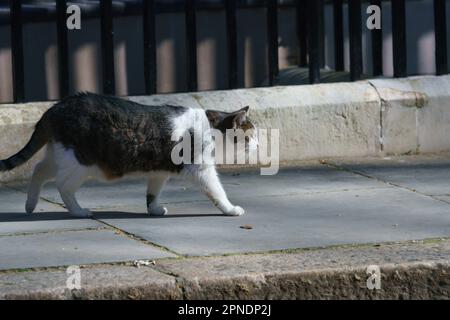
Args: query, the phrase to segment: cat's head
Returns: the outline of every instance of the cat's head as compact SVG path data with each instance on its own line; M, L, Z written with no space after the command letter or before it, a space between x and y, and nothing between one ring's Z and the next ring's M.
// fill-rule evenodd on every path
M221 131L225 136L228 130L242 130L245 134L245 144L246 150L255 150L258 145L258 137L257 130L256 126L252 123L248 117L249 105L233 112L226 112L214 110L206 110L206 114L211 126L212 127ZM237 141L235 138L235 144Z

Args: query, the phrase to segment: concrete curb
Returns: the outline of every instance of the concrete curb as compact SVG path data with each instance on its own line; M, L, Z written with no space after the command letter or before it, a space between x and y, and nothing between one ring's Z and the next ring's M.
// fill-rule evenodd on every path
M137 268L129 265L87 266L81 269L81 290L66 290L67 275L64 269L20 272L9 271L0 273L0 299L432 299L450 299L450 240L433 240L435 241L374 245L349 246L309 250L287 253L256 254L199 258L164 259L155 261L154 266ZM379 265L381 272L381 289L367 289L367 269L368 265Z
M386 154L396 154L450 151L450 140L447 133L450 126L450 76L428 76L400 79L381 79L346 83L277 87L160 95L133 97L129 99L145 104L158 104L169 103L201 108L210 108L230 111L246 105L250 105L250 116L260 128L274 128L280 130L280 161L289 161L337 157L378 156ZM34 124L53 102L0 105L0 158L8 157L18 151L28 140ZM0 174L0 181L5 182L29 178L38 155L26 165L11 172Z

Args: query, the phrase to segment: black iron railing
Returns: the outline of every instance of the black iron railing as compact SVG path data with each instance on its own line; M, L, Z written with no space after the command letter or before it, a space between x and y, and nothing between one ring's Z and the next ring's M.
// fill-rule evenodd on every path
M324 0L279 1L275 0L248 1L228 0L211 2L208 8L208 1L185 0L170 4L176 10L184 10L185 16L186 58L187 91L197 91L197 35L196 12L200 7L226 11L226 29L228 76L228 89L238 88L237 11L241 6L265 6L267 14L267 46L268 84L273 85L279 73L278 58L278 6L289 6L296 10L297 23L292 30L296 30L299 48L298 55L298 66L309 68L309 83L319 83L321 75L320 70L325 64L324 51ZM327 2L333 5L334 49L335 71L344 71L344 37L343 4L348 4L350 55L350 80L360 80L363 73L362 28L366 25L361 16L361 6L363 2L381 6L384 1L380 0L363 1L359 0L332 0ZM167 11L170 6L155 0L143 0L141 1L123 1L129 8L129 14L137 14L142 17L144 58L143 67L145 86L145 94L153 94L157 92L156 33L156 14ZM12 73L14 102L25 102L24 75L23 28L24 21L23 6L24 1L18 0L0 1L9 4L9 22L11 29ZM103 92L107 94L115 94L115 88L113 27L115 11L114 3L121 1L102 0L98 1L78 1L82 3L99 4L99 15L101 22L102 74ZM403 77L407 75L407 62L405 0L385 0L391 2L392 18L393 56L394 77ZM54 22L56 20L58 56L59 90L60 98L69 94L69 65L68 32L66 26L66 0L58 0L55 5ZM436 42L436 75L448 74L446 16L446 0L434 0L434 23ZM382 31L374 28L371 32L372 77L383 75ZM27 19L36 19L36 15L26 12ZM71 4L78 2L70 0Z
M394 77L402 77L406 76L407 61L406 38L406 27L405 4L405 0L392 0L392 19L393 51Z
M23 40L23 25L22 18L21 1L16 1L10 0L10 15L11 37L11 45L12 67L13 92L14 102L23 102L25 97L24 82L24 63Z
M371 31L372 43L371 49L372 55L372 62L373 76L377 77L383 74L382 42L383 40L382 29L374 29ZM382 0L371 0L369 4L378 6L381 10L382 7Z
M148 1L144 1L143 6L143 33L144 55L144 70L145 92L148 95L155 94L157 90L156 65L157 62L156 57L156 27L155 0L150 0Z
M56 8L57 14L56 13L57 31L58 60L59 89L59 97L66 97L69 93L69 61L68 57L69 53L68 44L68 39L66 22L67 16L66 17L67 0L58 0L56 4Z
M101 34L102 62L103 93L107 94L115 95L115 84L114 61L113 25L112 8L112 0L100 0L100 6Z
M447 48L447 43L446 20L446 0L435 0L434 3L435 40L436 44L435 55L436 53L436 75L448 74Z
M333 7L333 13L334 35L335 57L335 71L344 71L344 39L343 16L343 0L335 0ZM306 56L305 59L306 62Z
M236 16L237 6L237 1L226 1L226 23L227 45L228 69L228 86L231 90L237 88L238 80L238 64L237 41L237 20Z

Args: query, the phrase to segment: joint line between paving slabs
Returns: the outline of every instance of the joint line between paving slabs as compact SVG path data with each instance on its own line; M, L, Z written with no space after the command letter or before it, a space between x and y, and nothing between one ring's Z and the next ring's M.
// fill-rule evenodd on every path
M90 218L104 225L110 229L114 231L119 232L131 239L145 244L150 245L163 251L168 252L179 257L184 256L168 248L154 243L146 239L144 239L138 236L123 230L105 222L95 218ZM51 200L40 196L40 199L52 204L57 205L65 209L64 205L56 201ZM9 189L19 192L27 194L28 193L18 188L8 185L4 183L0 183L0 184Z
M442 199L436 198L435 196L426 194L418 191L415 189L404 186L391 182L378 178L379 177L372 176L366 173L355 170L345 167L334 164L323 159L320 163L327 166L335 169L344 171L355 174L360 176L378 181L386 184L390 186L394 187L408 191L427 197L445 204L450 205L450 202L448 202Z
M69 232L73 232L94 231L103 230L107 230L109 229L105 226L100 226L102 227L95 227L73 228L62 229L48 230L36 231L22 232L18 232L6 233L0 234L0 238L4 237L25 236L35 235L50 234L57 234Z
M175 255L178 257L182 257L183 255L176 252L166 247L157 244L139 236L121 229L117 227L94 217L90 219L92 219L100 223L101 223L115 231L120 233L133 240L148 245L152 246L161 250Z

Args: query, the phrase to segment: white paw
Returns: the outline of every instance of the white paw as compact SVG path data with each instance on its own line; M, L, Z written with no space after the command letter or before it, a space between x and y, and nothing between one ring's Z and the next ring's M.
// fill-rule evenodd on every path
M224 212L225 215L232 216L240 216L244 214L245 212L245 211L242 207L238 206L234 206L232 209L226 212Z
M26 212L29 214L33 213L34 209L35 210L37 204L37 200L27 199L25 207Z
M168 211L166 207L160 206L156 206L154 207L148 208L148 213L151 215L160 216L165 215Z
M91 211L87 209L80 209L82 210L73 211L69 211L72 216L86 218L92 217L93 215Z

